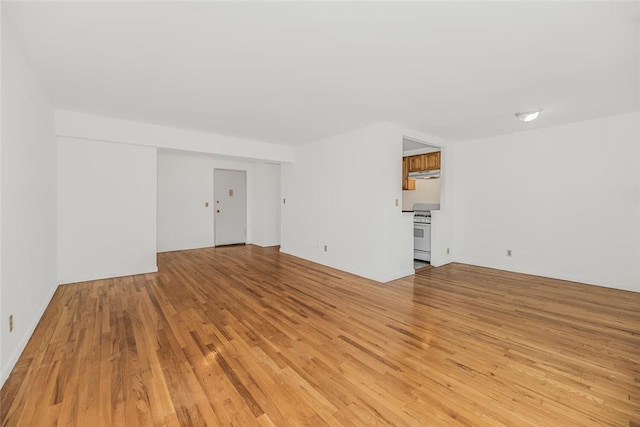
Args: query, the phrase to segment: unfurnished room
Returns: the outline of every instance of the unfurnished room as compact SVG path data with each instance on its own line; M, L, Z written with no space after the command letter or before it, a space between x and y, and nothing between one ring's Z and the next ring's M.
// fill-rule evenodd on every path
M0 426L640 426L640 1L36 1L2 0L0 70Z

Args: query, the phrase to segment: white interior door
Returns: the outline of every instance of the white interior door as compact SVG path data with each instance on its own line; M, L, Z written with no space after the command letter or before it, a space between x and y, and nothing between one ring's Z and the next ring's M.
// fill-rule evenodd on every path
M214 169L214 198L215 202L214 211L214 232L215 246L234 244L246 243L246 230L247 220L246 197L246 171Z

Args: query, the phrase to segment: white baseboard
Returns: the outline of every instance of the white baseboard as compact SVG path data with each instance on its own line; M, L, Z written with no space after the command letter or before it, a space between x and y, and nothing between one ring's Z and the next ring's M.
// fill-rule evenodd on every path
M200 249L216 247L215 246L212 242L205 245L187 246L175 246L160 248L157 249L157 253L173 252Z
M153 265L145 268L137 268L124 270L92 273L59 279L60 284L68 284L109 278L113 278L150 273L154 273L158 271L157 265Z
M280 252L310 261L322 265L333 268L371 280L382 283L386 283L390 281L409 276L414 274L414 270L410 269L386 275L372 275L359 270L358 269L348 268L342 265L335 265L328 262L320 257L311 256L290 251L286 248L281 247Z
M411 270L407 270L393 274L388 275L384 276L381 276L378 281L385 283L415 274L415 270L413 269L409 269Z

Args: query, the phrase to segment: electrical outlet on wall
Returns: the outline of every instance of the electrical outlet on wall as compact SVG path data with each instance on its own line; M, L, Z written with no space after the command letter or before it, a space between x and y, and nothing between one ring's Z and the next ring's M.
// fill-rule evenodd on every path
M506 251L506 255L509 257L513 256L512 255L512 251L511 249L507 249Z
M12 332L13 330L14 324L13 315L12 313L9 317L9 332Z
M446 250L446 254L449 255L450 253L450 248L447 248Z
M328 250L327 245L324 245L324 252L328 252Z

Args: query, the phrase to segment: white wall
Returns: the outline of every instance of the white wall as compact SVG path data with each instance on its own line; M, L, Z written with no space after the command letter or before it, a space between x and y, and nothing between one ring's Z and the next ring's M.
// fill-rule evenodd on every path
M278 245L280 241L280 165L237 160L202 154L160 151L158 157L158 252L190 249L214 246L214 227L213 172L214 168L247 171L247 242L263 246L271 246ZM207 208L204 203L210 203Z
M640 256L640 162L639 113L635 113L455 144L454 148L455 166L454 179L455 183L454 248L457 260L461 262L630 290L640 291L640 273L638 267ZM513 257L506 257L506 249L512 249Z
M56 164L53 108L38 78L24 57L12 25L2 16L1 131L0 215L1 243L0 272L0 383L3 384L26 344L56 288ZM11 334L8 330L8 318L9 314L14 314L14 329Z
M406 234L412 236L408 220L402 215L400 203L395 207L395 200L401 201L401 178L402 137L390 124L382 123L301 146L296 150L294 163L283 165L282 174L283 197L287 200L282 207L282 251L297 256L383 282L412 273L413 269L410 255L400 260L387 252L395 249L386 245L386 239L397 238L402 240L401 248L394 248L407 253L409 245ZM323 251L326 244L328 251Z
M156 260L156 184L157 165L156 148L62 137L58 137L58 261L59 283L68 283L157 271Z
M281 165L269 163L256 163L252 171L253 178L253 218L252 237L251 242L263 247L280 245L281 223Z
M415 203L440 203L440 178L434 178L432 179L417 179L415 183L415 190L403 190L402 195L403 199L402 200L403 210L412 210Z

